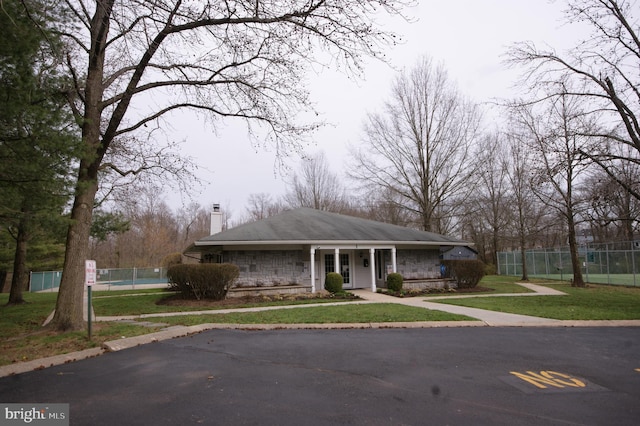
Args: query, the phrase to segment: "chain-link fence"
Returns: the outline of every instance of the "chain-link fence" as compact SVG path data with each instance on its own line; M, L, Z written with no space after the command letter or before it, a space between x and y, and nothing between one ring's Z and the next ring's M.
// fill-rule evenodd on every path
M135 268L113 269L98 269L97 274L97 280L96 284L107 290L113 286L121 288L124 286L130 286L156 284L162 284L167 283L166 269L159 267L153 268ZM30 277L30 292L47 291L54 291L60 286L61 271L46 271L44 272L31 272Z
M614 242L616 243L590 244L579 247L579 256L583 277L585 282L617 285L640 286L640 242ZM533 249L525 251L527 270L529 277L543 278L563 280L572 278L573 272L568 246L562 248ZM513 252L498 252L498 272L502 275L522 276L522 255L520 251Z

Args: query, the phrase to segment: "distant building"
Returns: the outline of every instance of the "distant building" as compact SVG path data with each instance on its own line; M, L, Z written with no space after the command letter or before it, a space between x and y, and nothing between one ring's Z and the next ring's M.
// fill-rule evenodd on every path
M441 260L470 260L477 259L478 252L472 248L468 246L454 246L450 247L441 247Z

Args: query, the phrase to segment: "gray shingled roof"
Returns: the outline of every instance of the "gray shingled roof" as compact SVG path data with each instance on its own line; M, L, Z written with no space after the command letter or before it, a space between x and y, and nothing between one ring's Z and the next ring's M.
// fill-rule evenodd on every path
M469 243L442 235L354 217L307 208L300 208L284 212L266 219L242 225L199 240L194 245L199 246L223 245L249 243L263 244L268 243L304 243L309 244L325 242L348 243L364 242L380 244L411 243L422 243L438 245L468 245Z

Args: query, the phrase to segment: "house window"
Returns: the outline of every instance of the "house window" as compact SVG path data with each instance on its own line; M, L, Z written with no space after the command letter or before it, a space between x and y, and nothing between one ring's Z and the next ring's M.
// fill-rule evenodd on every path
M384 251L382 250L377 250L376 253L376 263L377 279L380 280L384 280Z
M344 284L350 283L350 271L349 254L339 254L340 266L340 272L343 277ZM335 254L325 254L325 276L330 272L335 272Z
M330 272L334 272L335 270L334 263L335 265L334 258L334 254L325 254L325 276Z
M210 253L204 255L203 262L201 263L223 263L223 259L222 254L216 253Z
M341 271L340 272L343 277L343 280L345 284L349 284L350 282L350 272L349 255L347 254L340 254L340 267Z

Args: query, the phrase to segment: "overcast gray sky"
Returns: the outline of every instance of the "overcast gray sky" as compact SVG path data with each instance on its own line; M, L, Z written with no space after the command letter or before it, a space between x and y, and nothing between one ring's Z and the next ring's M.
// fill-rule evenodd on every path
M421 0L418 7L408 11L408 15L415 17L416 22L408 23L399 19L389 20L385 23L404 38L405 42L389 51L387 55L394 68L374 60L368 61L365 80L352 80L343 74L329 70L316 77L311 76L311 96L323 118L333 124L314 134L314 143L305 150L310 154L322 149L326 153L334 173L341 173L347 161L347 145L359 143L363 121L367 113L378 110L387 97L394 77L399 69L412 67L421 56L428 55L436 62L442 62L462 93L480 103L489 102L496 98L508 98L516 95L514 84L520 72L507 69L503 63L506 48L515 42L532 41L539 46L551 46L560 52L573 44L578 37L579 27L563 25L562 19L563 1L529 0L457 0L453 1ZM195 199L205 207L217 202L232 212L232 220L244 215L247 198L253 193L270 193L274 200L284 193L286 177L275 169L275 153L267 149L252 147L244 127L230 123L215 134L195 116L175 123L176 139L185 139L183 154L192 156L203 167L199 173L205 182ZM180 196L169 194L166 201L175 208L179 206ZM295 172L298 157L294 156L288 162Z

